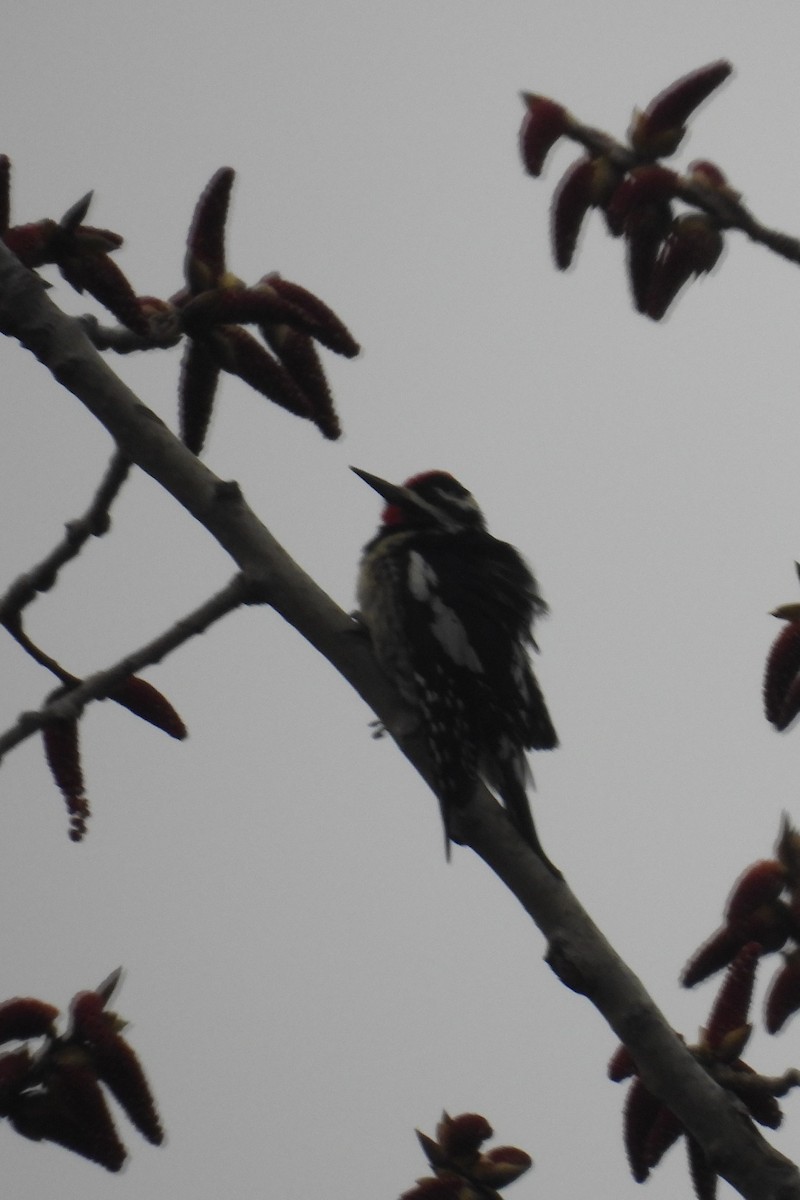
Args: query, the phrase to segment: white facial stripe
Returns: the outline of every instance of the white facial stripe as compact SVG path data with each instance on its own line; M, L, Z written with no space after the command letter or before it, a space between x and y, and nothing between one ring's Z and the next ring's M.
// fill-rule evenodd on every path
M462 495L458 495L443 489L437 489L443 505L447 508L461 508L465 513L473 514L480 511L477 503L473 496L468 492Z

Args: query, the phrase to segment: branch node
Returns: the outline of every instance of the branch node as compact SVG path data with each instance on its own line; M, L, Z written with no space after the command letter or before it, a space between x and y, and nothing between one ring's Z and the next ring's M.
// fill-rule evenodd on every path
M572 948L569 939L557 935L550 940L547 952L545 956L545 961L560 981L568 988L577 994L588 995L588 988L586 979L580 967L572 955Z
M235 480L225 481L220 480L215 486L215 497L218 502L228 504L233 503L240 504L243 498L240 486Z

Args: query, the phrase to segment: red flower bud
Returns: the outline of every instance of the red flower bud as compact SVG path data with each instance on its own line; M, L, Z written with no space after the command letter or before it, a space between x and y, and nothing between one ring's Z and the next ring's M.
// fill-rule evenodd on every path
M606 217L611 231L618 235L626 231L628 219L632 213L641 208L655 204L667 204L679 192L680 180L676 173L658 165L647 165L636 168L625 177L612 194L606 208Z
M481 1145L492 1136L493 1131L486 1118L479 1114L468 1113L452 1118L443 1112L442 1118L437 1126L436 1133L438 1141L445 1155L451 1160L469 1159L477 1155Z
M708 1161L704 1150L688 1133L686 1137L688 1162L694 1193L698 1200L716 1200L717 1192L717 1174L715 1169Z
M89 809L88 802L83 793L84 786L80 758L78 723L76 719L50 721L42 728L42 737L46 758L56 783L64 798L70 819L70 839L79 842L85 834Z
M763 949L757 942L750 942L740 949L730 966L713 1005L705 1030L704 1041L711 1051L718 1051L726 1037L735 1031L738 1035L737 1040L738 1049L735 1054L726 1054L726 1057L738 1058L747 1037L739 1033L747 1024L757 966Z
M71 252L57 260L61 276L79 293L87 291L116 317L126 327L143 336L147 335L149 328L147 320L139 305L136 295L122 270L105 253L88 253L82 251L78 253Z
M650 157L659 157L671 154L676 150L685 132L685 123L698 106L729 76L732 70L731 64L724 60L718 60L682 77L658 94L648 105L644 112L635 114L630 134L631 143L637 151Z
M300 285L284 279L275 271L262 277L255 291L268 290L276 294L293 311L297 312L305 318L305 323L298 323L298 327L313 336L315 340L333 352L348 358L356 357L360 352L360 346L336 313L317 296ZM293 324L293 318L286 316L287 324Z
M201 339L187 339L181 362L179 385L179 430L182 441L195 455L199 455L203 449L212 413L221 366Z
M10 187L11 165L9 157L3 153L0 157L0 238L3 238L9 228L10 220Z
M800 950L796 949L785 955L784 961L773 977L765 1001L765 1024L769 1033L775 1034L781 1030L786 1022L800 1007Z
M768 721L781 731L788 727L800 711L800 696L795 685L800 675L800 621L791 619L781 630L770 649L766 664L763 688L765 714ZM780 615L783 610L777 609L773 615Z
M725 175L717 165L707 160L694 160L687 169L687 176L692 183L696 183L704 187L718 191L730 192Z
M662 1105L654 1120L646 1139L644 1153L648 1165L651 1169L659 1163L664 1155L685 1131L684 1127L677 1116L669 1109Z
M626 218L625 233L627 252L626 258L629 281L635 308L639 312L645 312L657 263L672 223L671 206L660 202L642 206L631 211Z
M10 228L3 235L3 241L25 266L34 269L52 261L51 250L54 240L58 236L59 228L56 222L50 219L45 219L37 222Z
M162 693L147 681L136 676L131 676L111 692L109 697L144 720L161 729L172 737L182 741L187 735L187 729L179 715Z
M14 1106L18 1094L28 1080L28 1076L33 1064L32 1056L26 1048L0 1055L0 1117L8 1117Z
M650 1170L650 1155L648 1149L648 1140L663 1107L662 1102L646 1089L638 1076L633 1078L627 1092L623 1116L623 1134L626 1153L633 1178L637 1182L642 1182L648 1177Z
M725 917L728 925L734 925L742 920L761 905L778 899L786 886L787 872L785 865L774 859L757 861L751 865L739 876L728 897L725 908Z
M714 974L719 970L729 964L742 944L741 938L726 924L719 928L694 954L689 960L683 970L680 982L685 988L690 988Z
M587 212L597 202L595 188L596 160L584 155L570 166L559 183L554 194L551 210L551 227L554 258L559 269L564 270L571 264L582 223Z
M523 163L528 173L536 177L540 175L547 155L554 144L569 129L571 121L568 113L563 107L547 97L523 92L522 97L527 109L520 131L520 151Z
M243 328L236 325L220 327L204 343L223 370L240 377L253 388L296 416L311 418L309 402L284 367Z
M691 213L676 219L654 267L648 291L646 312L654 321L662 318L684 284L692 278L711 271L718 261L724 246L723 235L714 221L704 213Z
M75 1059L65 1056L47 1080L47 1090L23 1092L13 1110L10 1120L17 1131L33 1140L48 1140L73 1151L113 1172L120 1170L127 1155L119 1140L101 1090L90 1067Z
M91 1060L99 1078L109 1089L139 1132L152 1144L159 1145L163 1142L164 1135L153 1097L139 1059L129 1044L121 1036L116 1035L94 1046L91 1052Z
M199 198L193 216L188 237L184 271L187 283L192 293L218 286L225 273L225 228L231 191L236 172L231 168L223 167L214 174Z
M0 1003L0 1044L14 1039L23 1040L53 1034L53 1023L59 1012L58 1008L34 998L18 997Z
M470 1169L470 1177L485 1186L495 1189L504 1187L518 1179L532 1167L533 1161L525 1151L515 1147L501 1146L493 1149L479 1159Z
M787 870L790 888L796 889L800 880L800 832L791 823L785 813L782 820L780 833L776 846L777 857Z

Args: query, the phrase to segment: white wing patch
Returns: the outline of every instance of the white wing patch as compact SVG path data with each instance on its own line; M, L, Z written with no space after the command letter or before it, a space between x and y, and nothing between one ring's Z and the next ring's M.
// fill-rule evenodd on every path
M463 624L452 608L444 603L437 591L437 578L434 570L418 552L410 551L409 558L408 583L411 593L415 599L428 607L431 619L431 632L453 662L479 674L483 674L483 667L469 640Z

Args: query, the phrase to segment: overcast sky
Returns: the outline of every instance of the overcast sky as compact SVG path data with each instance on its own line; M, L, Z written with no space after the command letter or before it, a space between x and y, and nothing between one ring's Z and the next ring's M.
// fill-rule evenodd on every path
M237 168L228 242L230 268L249 282L274 269L319 293L350 325L365 351L354 363L325 357L347 435L335 446L231 379L224 380L206 459L221 477L237 479L260 517L340 604L352 608L357 559L378 518L379 502L346 468L351 463L394 480L433 466L452 470L478 497L494 530L530 557L551 607L537 667L563 746L536 761L536 820L549 854L677 1027L693 1039L717 985L682 994L675 981L686 957L717 923L728 886L746 864L770 852L784 808L800 822L800 731L778 737L761 715L760 673L777 625L768 610L799 595L797 270L733 234L719 273L691 289L662 326L631 311L619 247L592 221L573 272L557 276L546 244L550 195L576 150L560 148L539 182L524 176L516 151L521 89L551 94L589 122L624 135L632 108L693 67L727 56L737 75L699 115L679 165L699 156L717 161L764 222L798 233L797 3L544 3L539 0L276 0L254 4L8 3L0 56L4 151L13 158L13 221L58 215L93 187L91 221L126 235L119 261L139 292L167 296L180 287L184 237L197 195L219 165ZM445 866L436 804L390 742L369 739L369 712L333 671L268 610L244 611L148 674L182 712L192 736L181 746L110 705L95 706L83 724L85 771L94 814L86 842L76 847L38 745L30 741L2 764L0 850L4 903L1 995L32 994L60 1005L122 963L128 972L118 1003L152 1079L170 1139L155 1151L119 1120L133 1159L120 1179L66 1152L1 1132L6 1194L34 1198L395 1197L425 1171L412 1127L432 1131L441 1109L483 1111L501 1139L531 1151L537 1169L511 1189L513 1199L633 1195L620 1137L623 1090L604 1078L614 1039L588 1002L564 991L541 960L543 941L495 878L464 849ZM77 674L89 673L150 638L225 582L232 566L199 528L141 475L121 497L111 537L95 543L29 614L30 633ZM2 587L47 551L86 503L111 451L106 433L13 342L3 346ZM178 352L113 363L159 415L174 423ZM10 643L2 648L2 728L42 700L53 684ZM780 1039L755 1038L747 1060L767 1072L798 1064L799 1018ZM673 1150L646 1188L652 1199L690 1195L682 1148ZM800 1100L789 1096L783 1149L796 1147ZM55 298L76 313L92 307L53 276Z

